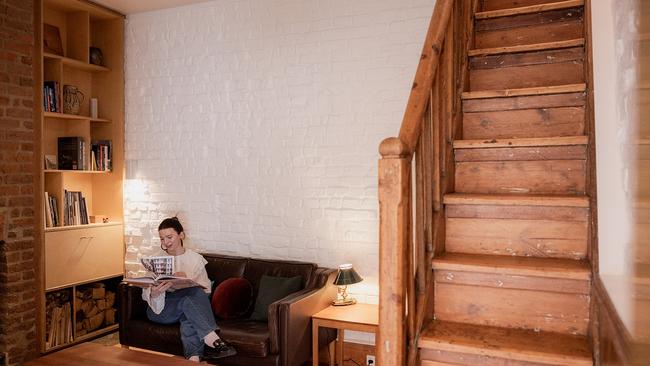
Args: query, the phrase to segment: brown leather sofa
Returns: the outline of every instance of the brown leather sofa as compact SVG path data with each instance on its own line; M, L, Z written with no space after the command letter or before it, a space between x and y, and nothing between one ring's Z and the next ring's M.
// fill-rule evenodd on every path
M336 270L327 268L319 268L316 264L296 261L270 260L212 254L203 254L208 262L206 268L209 278L217 285L230 277L244 277L253 285L254 298L257 296L262 275L285 277L301 276L303 289L271 304L268 309L268 322L249 321L248 316L239 319L217 320L221 331L220 336L237 349L238 355L218 360L219 365L292 366L301 365L311 357L311 315L328 306L336 296L336 288L333 284ZM121 345L135 347L179 355L183 354L180 339L179 325L164 325L151 322L146 317L146 303L141 298L141 289L121 282L118 293L119 309L119 336ZM336 336L334 329L321 328L319 336L319 348L333 341Z

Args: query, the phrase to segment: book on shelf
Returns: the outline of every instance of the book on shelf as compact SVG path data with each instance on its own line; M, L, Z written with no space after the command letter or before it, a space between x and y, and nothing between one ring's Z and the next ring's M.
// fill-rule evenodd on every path
M57 143L57 152L58 168L62 170L83 170L87 168L86 161L86 144L83 137L59 137Z
M92 140L91 143L91 169L98 171L112 171L112 140Z
M170 291L193 287L197 287L206 288L189 278L177 276L173 276L174 270L174 260L173 256L158 256L154 257L146 257L140 258L140 261L148 272L147 276L138 277L124 278L123 281L130 284L141 287L146 287L155 286L164 283L171 283Z
M55 81L44 81L43 90L43 110L46 112L54 112L59 113L62 111L61 106L61 100L59 90L59 83Z
M85 198L81 191L72 191L64 190L64 226L77 225L85 225L89 223L89 217Z
M57 202L55 197L48 194L48 192L44 192L45 203L44 208L45 206L45 211L46 227L54 227L59 226L58 207Z

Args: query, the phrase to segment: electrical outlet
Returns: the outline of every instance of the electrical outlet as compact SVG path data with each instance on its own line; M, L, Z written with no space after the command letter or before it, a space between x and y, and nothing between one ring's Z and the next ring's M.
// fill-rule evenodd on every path
M366 355L366 366L376 366L375 361L375 356L373 355Z

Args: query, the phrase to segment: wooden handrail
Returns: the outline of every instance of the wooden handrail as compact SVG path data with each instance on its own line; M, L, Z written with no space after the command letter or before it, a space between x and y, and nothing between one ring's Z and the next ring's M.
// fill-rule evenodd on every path
M433 79L435 77L445 36L453 8L454 0L438 0L435 6L414 80L403 119L399 134L399 138L406 145L408 153L412 154L418 141L422 125L421 121L429 99L432 87Z

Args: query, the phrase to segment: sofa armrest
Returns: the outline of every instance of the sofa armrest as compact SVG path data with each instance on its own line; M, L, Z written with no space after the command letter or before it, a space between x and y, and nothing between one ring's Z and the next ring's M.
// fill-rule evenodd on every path
M146 312L147 304L142 298L142 289L136 286L132 286L123 282L118 285L119 323L119 336L121 344L128 345L129 343L128 335L126 331L127 327L125 326L130 320L139 319L146 319Z
M282 366L296 366L301 365L311 357L311 316L330 305L332 301L336 299L337 290L333 283L337 272L335 269L319 268L316 272L317 278L312 289L301 294L297 293L289 297L279 301L278 307L279 345Z

